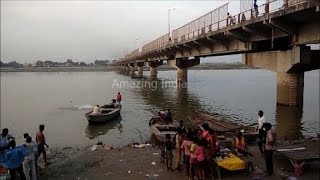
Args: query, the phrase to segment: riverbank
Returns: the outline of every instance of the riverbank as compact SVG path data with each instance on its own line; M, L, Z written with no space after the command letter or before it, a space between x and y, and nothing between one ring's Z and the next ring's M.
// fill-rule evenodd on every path
M1 67L0 70L2 72L77 72L104 71L108 72L109 71L114 71L118 70L118 68L114 66L104 66L106 67L98 66L88 66L84 67L31 67L11 68L5 68ZM239 62L240 63L204 63L190 68L190 69L195 70L219 70L240 69L255 69L255 68L244 65ZM158 67L158 70L161 71L171 70L175 70L175 68L165 65ZM149 71L149 67L145 67L143 71Z
M89 67L31 67L13 68L1 68L0 71L3 72L81 72L106 71L113 71L117 70L117 68L112 66L100 67L96 66L98 67L91 66Z
M107 179L161 179L171 179L180 180L187 179L183 172L168 172L166 169L166 165L160 162L160 151L158 147L134 148L127 146L109 150L103 146L99 146L96 150L92 150L91 147L85 147L81 148L77 147L65 147L52 150L48 160L52 163L46 168L42 169L40 179ZM265 179L282 179L280 169L284 167L290 171L288 175L293 174L291 165L284 159L276 155L274 160L275 170L274 176L264 177L265 163L258 150L258 146L252 145L248 147L253 156L252 160L256 171L255 176ZM319 148L319 139L316 140L306 139L305 140L281 142L281 146L292 144L303 146L307 148L315 148L314 144ZM222 179L247 179L251 177L243 172L234 172L222 171ZM304 171L300 179L319 179L319 169L315 169L308 166ZM44 160L40 159L40 163Z

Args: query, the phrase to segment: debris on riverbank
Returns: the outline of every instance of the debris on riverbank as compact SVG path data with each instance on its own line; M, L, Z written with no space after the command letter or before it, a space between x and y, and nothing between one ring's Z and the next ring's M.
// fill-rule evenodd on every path
M91 146L81 148L67 147L52 149L49 156L51 164L42 170L40 179L89 179L114 179L174 179L181 180L186 178L184 171L180 172L168 172L166 169L166 165L160 162L160 149L155 146L147 146L144 148L134 148L129 145L128 146L115 148L111 149L99 148L93 151L89 150ZM282 173L285 169L288 175L293 175L293 168L287 165L285 161L280 157L275 157L275 175L268 177L264 177L265 163L258 150L258 146L248 146L253 155L253 165L258 170L254 176L266 179L281 179ZM241 172L232 172L222 171L222 179L247 179L251 176ZM288 141L281 144L298 144L312 149L312 144L319 144L319 139L304 139L306 140L292 141ZM302 175L302 179L319 179L319 173L318 169L308 167L308 169L305 169ZM103 147L106 145L98 145Z

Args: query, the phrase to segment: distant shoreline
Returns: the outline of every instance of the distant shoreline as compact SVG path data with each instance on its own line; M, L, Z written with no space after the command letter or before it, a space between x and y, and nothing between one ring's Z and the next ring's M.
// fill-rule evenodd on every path
M32 67L12 68L5 68L1 67L0 70L2 72L90 72L101 71L105 72L116 71L120 68L118 68L114 66L104 66L106 67L98 66L91 66L89 67ZM244 65L240 63L205 63L189 68L192 70L223 70L242 69L257 69L255 68ZM160 71L175 70L175 68L168 66L165 65L163 66L158 67L159 72ZM145 66L144 71L148 71L150 69L146 67Z

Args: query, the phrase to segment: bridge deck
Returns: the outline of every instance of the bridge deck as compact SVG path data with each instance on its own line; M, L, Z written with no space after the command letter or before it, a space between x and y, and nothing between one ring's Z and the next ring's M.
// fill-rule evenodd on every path
M141 53L138 48L115 63L118 64L123 64L131 62L141 62L157 60L164 60L178 58L201 57L252 52L289 49L293 46L302 45L313 43L320 43L320 24L319 1L307 0L299 0L297 4L292 4L288 7L283 5L273 6L283 0L273 0L268 4L264 4L259 7L260 13L255 17L253 8L233 16L227 16L228 8L228 3L179 28L172 32L172 38L167 34L143 46ZM268 5L269 11L265 10Z

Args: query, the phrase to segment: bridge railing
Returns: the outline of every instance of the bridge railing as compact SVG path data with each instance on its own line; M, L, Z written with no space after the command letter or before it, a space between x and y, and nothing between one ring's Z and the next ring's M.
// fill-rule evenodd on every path
M151 50L160 49L164 47L169 44L169 33L166 34L160 37L155 40L148 43L142 47L142 53L146 52Z
M176 43L202 35L207 33L213 31L223 28L227 26L227 22L228 4L230 3L226 3L218 8L200 17L181 27L172 31L172 37L173 43Z
M258 6L258 14L256 14L255 9L253 6L249 9L245 11L243 11L238 14L228 18L228 25L231 25L239 23L243 21L252 19L258 17L277 11L288 7L293 6L310 1L311 0L286 0L288 1L280 0L270 0L269 3L265 3L261 5Z
M311 0L286 0L288 1L280 0L270 0L269 2L258 6L258 14L256 14L255 9L252 4L247 7L247 10L241 12L235 15L228 15L228 3L227 3L212 11L190 22L179 28L172 31L172 39L170 39L169 33L166 34L144 45L141 52L135 50L134 53L130 53L130 57L140 55L148 52L154 50L158 50L170 45L194 38L198 36L207 34L207 33L221 29L231 25L237 24L243 21L248 20L268 14L277 11L281 9L299 4L310 1Z

